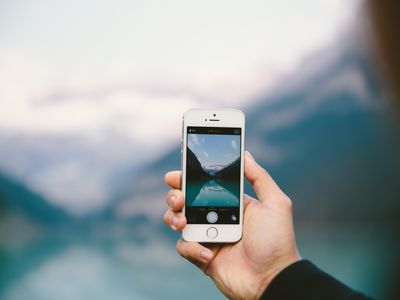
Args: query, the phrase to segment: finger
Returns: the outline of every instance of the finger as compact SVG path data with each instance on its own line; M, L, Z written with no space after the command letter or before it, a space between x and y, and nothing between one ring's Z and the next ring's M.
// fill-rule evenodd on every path
M179 239L176 245L176 249L179 254L194 264L198 267L203 271L205 271L209 263L211 262L215 255L213 251L202 245L196 242L189 242Z
M174 230L177 231L182 231L186 224L186 218L182 213L178 212L173 212L172 210L168 209L164 214L163 219L165 224L169 226Z
M185 202L183 193L179 190L177 189L173 189L168 192L166 199L167 203L169 206L171 210L176 212L181 211L184 205L184 201Z
M171 188L176 189L180 189L181 187L181 180L182 172L180 171L171 171L167 173L166 173L164 177L164 180Z
M263 203L268 199L274 199L278 197L276 196L281 196L283 193L275 182L266 170L259 165L247 150L245 153L245 175L253 187L258 199Z

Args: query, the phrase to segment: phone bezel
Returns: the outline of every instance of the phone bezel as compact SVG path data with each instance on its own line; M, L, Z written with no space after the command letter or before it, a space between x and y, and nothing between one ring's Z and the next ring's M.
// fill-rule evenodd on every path
M242 235L243 219L244 167L244 152L245 130L245 116L242 111L234 109L191 109L184 114L183 119L182 144L182 168L181 189L185 196L186 190L186 161L187 127L195 126L218 127L232 127L241 128L241 163L240 186L240 213L239 224L187 224L182 232L182 238L187 241L219 243L228 243L240 241ZM213 239L209 238L206 233L210 227L215 227L218 231L218 236ZM210 119L218 119L218 121L210 121ZM185 207L182 212L185 213Z

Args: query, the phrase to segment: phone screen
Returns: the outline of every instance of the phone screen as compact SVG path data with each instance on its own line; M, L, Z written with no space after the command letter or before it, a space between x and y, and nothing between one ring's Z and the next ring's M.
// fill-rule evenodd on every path
M207 127L187 127L186 171L186 202L185 213L188 224L239 224L240 212L240 192L241 156L241 128Z

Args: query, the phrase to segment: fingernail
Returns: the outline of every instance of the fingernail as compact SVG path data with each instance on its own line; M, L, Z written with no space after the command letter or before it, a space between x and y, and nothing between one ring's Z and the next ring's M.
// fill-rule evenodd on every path
M176 227L177 227L177 226L179 222L179 221L178 217L174 216L171 218L171 224Z
M250 152L246 150L246 154L254 163L255 160Z
M213 254L211 250L207 249L206 250L202 250L200 254L200 257L206 261L210 261L212 258Z
M176 195L172 195L171 197L170 195L169 204L170 202L170 207L172 207L174 203L177 198Z

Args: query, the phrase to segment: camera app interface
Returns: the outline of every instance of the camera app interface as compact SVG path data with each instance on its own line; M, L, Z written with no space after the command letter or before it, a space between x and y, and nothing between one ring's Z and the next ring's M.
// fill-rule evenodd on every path
M239 224L240 190L241 148L241 128L203 127L187 127L187 134L186 165L186 216L189 224Z

